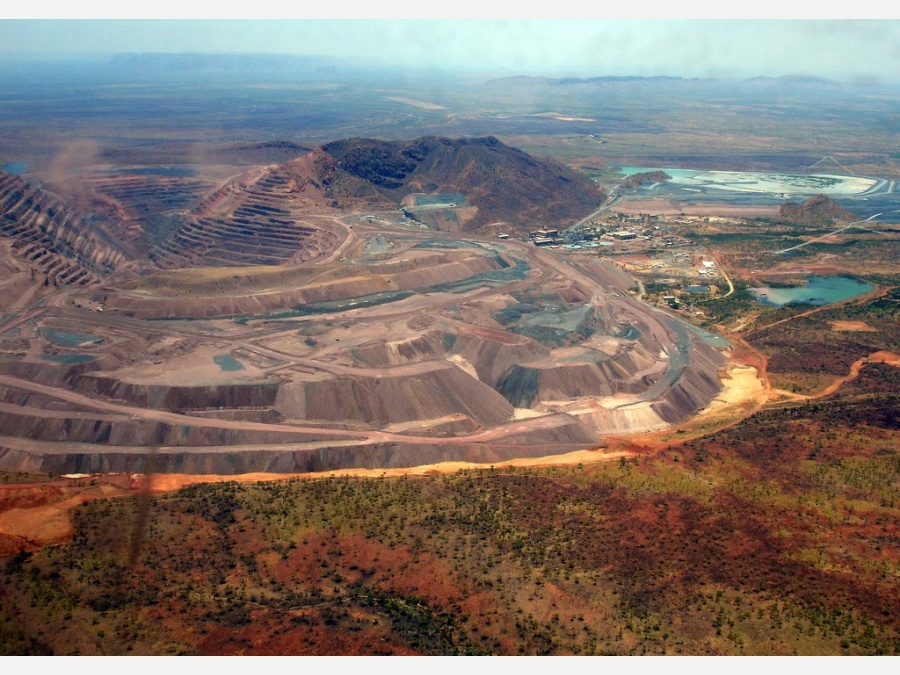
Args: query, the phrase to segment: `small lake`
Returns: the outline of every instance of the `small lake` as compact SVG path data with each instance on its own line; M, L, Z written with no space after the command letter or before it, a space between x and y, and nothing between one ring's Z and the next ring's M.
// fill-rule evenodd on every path
M770 306L782 306L792 303L819 306L841 301L870 291L875 287L870 284L847 277L825 277L813 276L808 279L806 285L786 288L768 287L749 289L759 303Z
M55 344L66 347L72 347L86 345L95 345L103 342L103 338L92 335L71 332L45 327L43 330L47 339Z
M27 163L21 162L12 162L0 167L0 170L20 175L26 171L28 167Z
M223 372L245 370L244 366L230 354L221 354L219 355L213 356L213 360L216 365L218 365Z

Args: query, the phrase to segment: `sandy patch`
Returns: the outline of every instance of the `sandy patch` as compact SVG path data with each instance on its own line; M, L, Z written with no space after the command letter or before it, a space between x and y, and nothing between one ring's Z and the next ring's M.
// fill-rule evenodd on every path
M258 367L249 359L232 356L229 346L204 345L187 354L165 359L154 358L147 362L108 373L121 381L138 384L153 385L183 386L188 383L193 386L243 382L260 382L269 380L267 370ZM234 371L228 367L239 367ZM224 366L216 361L221 359Z
M624 200L616 204L612 211L632 215L644 213L654 215L678 215L738 217L764 217L777 215L779 207L764 205L739 205L719 204L714 202L690 204L674 202L667 199L647 199L643 200Z
M728 369L720 378L723 388L717 396L705 407L679 427L688 428L695 423L718 423L744 416L748 409L760 406L767 402L769 398L764 382L759 378L759 372L756 367L743 365L733 364Z
M203 483L232 482L248 483L257 482L264 482L302 478L321 479L333 476L348 476L374 478L408 475L423 475L439 473L451 473L466 469L484 469L492 466L497 468L508 467L535 467L557 465L576 465L580 463L614 460L631 454L620 450L606 450L602 448L593 448L539 458L519 458L491 464L460 462L447 462L404 468L346 469L324 472L288 474L278 473L256 473L233 475L209 475L157 474L150 477L152 494L177 490L185 486Z
M896 367L900 367L900 355L890 352L884 351L880 351L872 354L865 359L869 363L880 363L890 365Z
M722 379L723 390L715 400L728 404L737 404L749 401L759 401L766 391L756 368L751 366L739 366L735 365L730 368L727 376Z
M532 116L538 117L542 117L554 119L560 121L570 121L591 122L595 122L596 119L591 118L567 115L556 112L546 112L542 113L537 113Z
M449 360L475 379L479 379L477 372L473 365L466 359L460 355L456 354L453 354L448 357Z
M70 501L31 508L13 509L0 513L0 533L6 534L32 546L38 546L56 543L68 540L73 535L73 528L70 516L71 510L77 504Z
M877 332L877 329L869 325L862 321L840 320L837 320L829 322L833 330L844 332Z
M445 110L445 107L437 104L410 99L402 97L389 96L385 99L401 103L422 109L429 110Z
M745 217L751 218L756 217L774 216L778 214L779 206L755 205L729 205L710 203L701 204L683 205L682 212L687 215L708 216L722 216Z
M526 419L530 418L543 416L545 414L544 412L528 408L514 408L514 419Z

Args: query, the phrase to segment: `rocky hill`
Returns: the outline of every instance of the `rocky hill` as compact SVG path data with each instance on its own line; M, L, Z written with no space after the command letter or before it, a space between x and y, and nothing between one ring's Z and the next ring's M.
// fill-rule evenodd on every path
M801 205L794 202L787 202L779 208L779 218L798 224L814 226L829 225L839 222L849 223L858 220L857 216L833 201L824 195L818 195L811 198Z
M671 179L670 175L663 171L646 172L636 173L629 176L622 182L620 187L627 188L636 188L646 182L655 183L666 181Z
M476 208L461 224L462 231L472 231L492 222L504 221L511 226L524 229L548 226L562 226L589 214L603 199L603 188L587 177L567 167L545 159L538 159L489 137L454 139L426 136L415 140L391 142L358 138L332 142L320 148L324 156L317 166L319 180L325 187L326 195L339 203L362 199L399 205L410 193L452 193L465 195L467 204Z
M14 241L17 258L33 262L55 283L97 281L127 262L142 262L148 257L158 267L265 265L312 260L338 243L327 222L311 223L307 216L344 210L408 209L408 215L432 228L464 234L493 224L495 230L525 232L543 227L562 228L592 212L604 198L604 189L585 175L551 160L534 158L491 137L459 139L424 137L413 140L391 142L358 138L335 141L311 151L294 143L245 144L227 149L241 165L256 156L283 160L221 185L183 169L185 175L157 175L145 167L133 173L104 171L78 178L79 194L51 195L43 187L6 172L0 172L0 234ZM449 195L453 203L434 205Z

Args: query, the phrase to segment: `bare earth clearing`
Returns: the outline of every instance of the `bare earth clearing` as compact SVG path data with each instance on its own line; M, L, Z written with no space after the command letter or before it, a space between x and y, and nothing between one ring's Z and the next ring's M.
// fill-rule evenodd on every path
M688 215L695 216L739 217L747 218L762 217L770 217L778 214L778 206L758 205L733 205L713 203L683 204L664 199L651 199L642 200L636 199L629 199L616 203L615 211L625 214L634 214L651 213L662 216Z

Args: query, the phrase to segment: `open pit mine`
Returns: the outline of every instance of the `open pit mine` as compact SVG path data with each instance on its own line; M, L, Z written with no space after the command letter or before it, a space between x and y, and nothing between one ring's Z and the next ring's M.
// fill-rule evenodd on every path
M0 467L52 473L163 472L213 474L318 472L348 468L397 468L451 461L490 463L601 447L605 437L661 429L694 415L717 395L727 352L708 343L681 321L629 294L633 279L595 256L560 256L516 237L497 239L494 229L515 233L546 226L534 209L497 221L505 186L493 185L490 203L453 178L438 153L450 153L462 171L472 172L462 144L432 139L392 149L405 163L372 173L370 161L347 163L366 149L324 147L283 165L257 167L222 182L125 174L103 169L74 200L35 178L0 172L0 265L3 269L0 344ZM542 176L543 185L571 190L580 180L489 139L466 144L524 165L515 175ZM421 218L400 206L413 195L456 195ZM598 187L590 186L577 215L585 216L603 199ZM167 227L159 226L162 211L170 214Z

